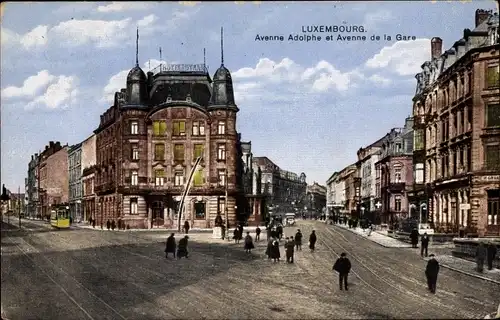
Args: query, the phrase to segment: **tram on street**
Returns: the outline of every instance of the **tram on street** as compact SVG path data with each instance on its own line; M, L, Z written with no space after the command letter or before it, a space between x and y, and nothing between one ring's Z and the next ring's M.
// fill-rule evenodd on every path
M51 211L50 222L52 227L59 229L66 229L70 227L70 214L69 207L65 205L54 205L51 207Z

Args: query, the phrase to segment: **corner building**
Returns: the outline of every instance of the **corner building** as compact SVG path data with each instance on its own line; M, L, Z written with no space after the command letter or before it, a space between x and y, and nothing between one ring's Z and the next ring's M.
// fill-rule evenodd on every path
M431 40L431 60L422 65L422 72L416 75L417 81L417 90L414 98L415 134L414 158L415 166L425 167L425 192L428 198L429 221L438 232L456 232L463 227L468 233L483 236L488 234L497 235L500 231L500 106L499 69L500 53L499 14L477 9L475 17L476 24L473 30L465 29L462 38L455 42L452 48L442 53L442 40L436 37Z
M185 200L181 218L181 225L187 219L194 228L212 228L218 211L224 219L227 205L229 226L234 226L238 218L236 212L238 207L243 208L241 196L243 192L237 182L237 167L241 161L237 147L239 138L236 129L237 107L234 100L233 86L230 71L222 64L211 79L205 65L161 65L146 75L140 67L136 58L136 66L129 72L125 89L115 93L114 104L101 117L100 125L94 132L96 136L96 171L97 223L105 225L107 220L120 220L131 228L177 227L179 205L185 184L198 157L202 159L195 171L189 193Z

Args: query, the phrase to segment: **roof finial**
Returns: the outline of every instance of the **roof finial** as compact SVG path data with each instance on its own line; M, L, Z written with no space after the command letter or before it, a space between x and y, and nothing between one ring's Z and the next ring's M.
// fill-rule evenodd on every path
M224 66L224 60L223 45L223 27L221 27L221 66Z
M204 61L204 66L206 66L206 50L204 47L203 52L203 60L204 58L203 63Z
M139 34L139 30L137 26L136 44L136 66L139 66L138 59L138 50Z

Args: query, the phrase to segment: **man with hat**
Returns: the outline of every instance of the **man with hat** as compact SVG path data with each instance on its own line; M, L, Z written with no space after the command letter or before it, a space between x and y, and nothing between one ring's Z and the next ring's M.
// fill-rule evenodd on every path
M346 257L346 253L341 253L340 257L337 259L333 267L333 270L338 272L339 274L339 280L340 290L342 290L342 284L344 284L344 287L347 292L348 288L348 275L350 271L351 267L351 265L350 260Z
M437 279L439 271L439 263L435 258L434 254L429 255L430 259L428 261L425 272L426 277L429 291L434 294L436 291L436 287Z

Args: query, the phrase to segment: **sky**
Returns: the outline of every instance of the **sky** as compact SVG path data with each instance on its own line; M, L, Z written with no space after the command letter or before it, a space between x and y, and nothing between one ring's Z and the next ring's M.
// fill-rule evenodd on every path
M206 62L212 75L220 65L220 28L224 27L224 65L232 72L236 103L239 108L237 127L244 141L251 141L253 156L266 156L283 169L298 173L305 172L308 183L317 182L324 184L331 174L356 161L356 151L383 137L392 127L402 127L406 117L411 115L416 82L415 76L423 62L430 59L430 39L435 36L443 38L443 51L463 36L463 28L474 28L474 15L476 8L498 10L495 1L479 1L353 2L226 2L222 3L174 2L100 2L2 3L1 42L1 180L11 190L23 189L31 155L42 150L50 140L76 145L86 139L99 124L100 115L111 105L114 92L124 87L127 73L135 64L136 27L139 27L139 61L145 72L161 63L203 64L203 49L206 48ZM289 35L303 35L302 29L324 26L363 26L364 33L307 33L322 37L321 41L288 41ZM349 35L366 36L366 41L338 41L338 35L345 37ZM284 41L257 41L256 36L284 36ZM409 40L396 40L397 34L413 37ZM371 36L379 36L381 40L371 40ZM324 41L332 34L334 41Z

